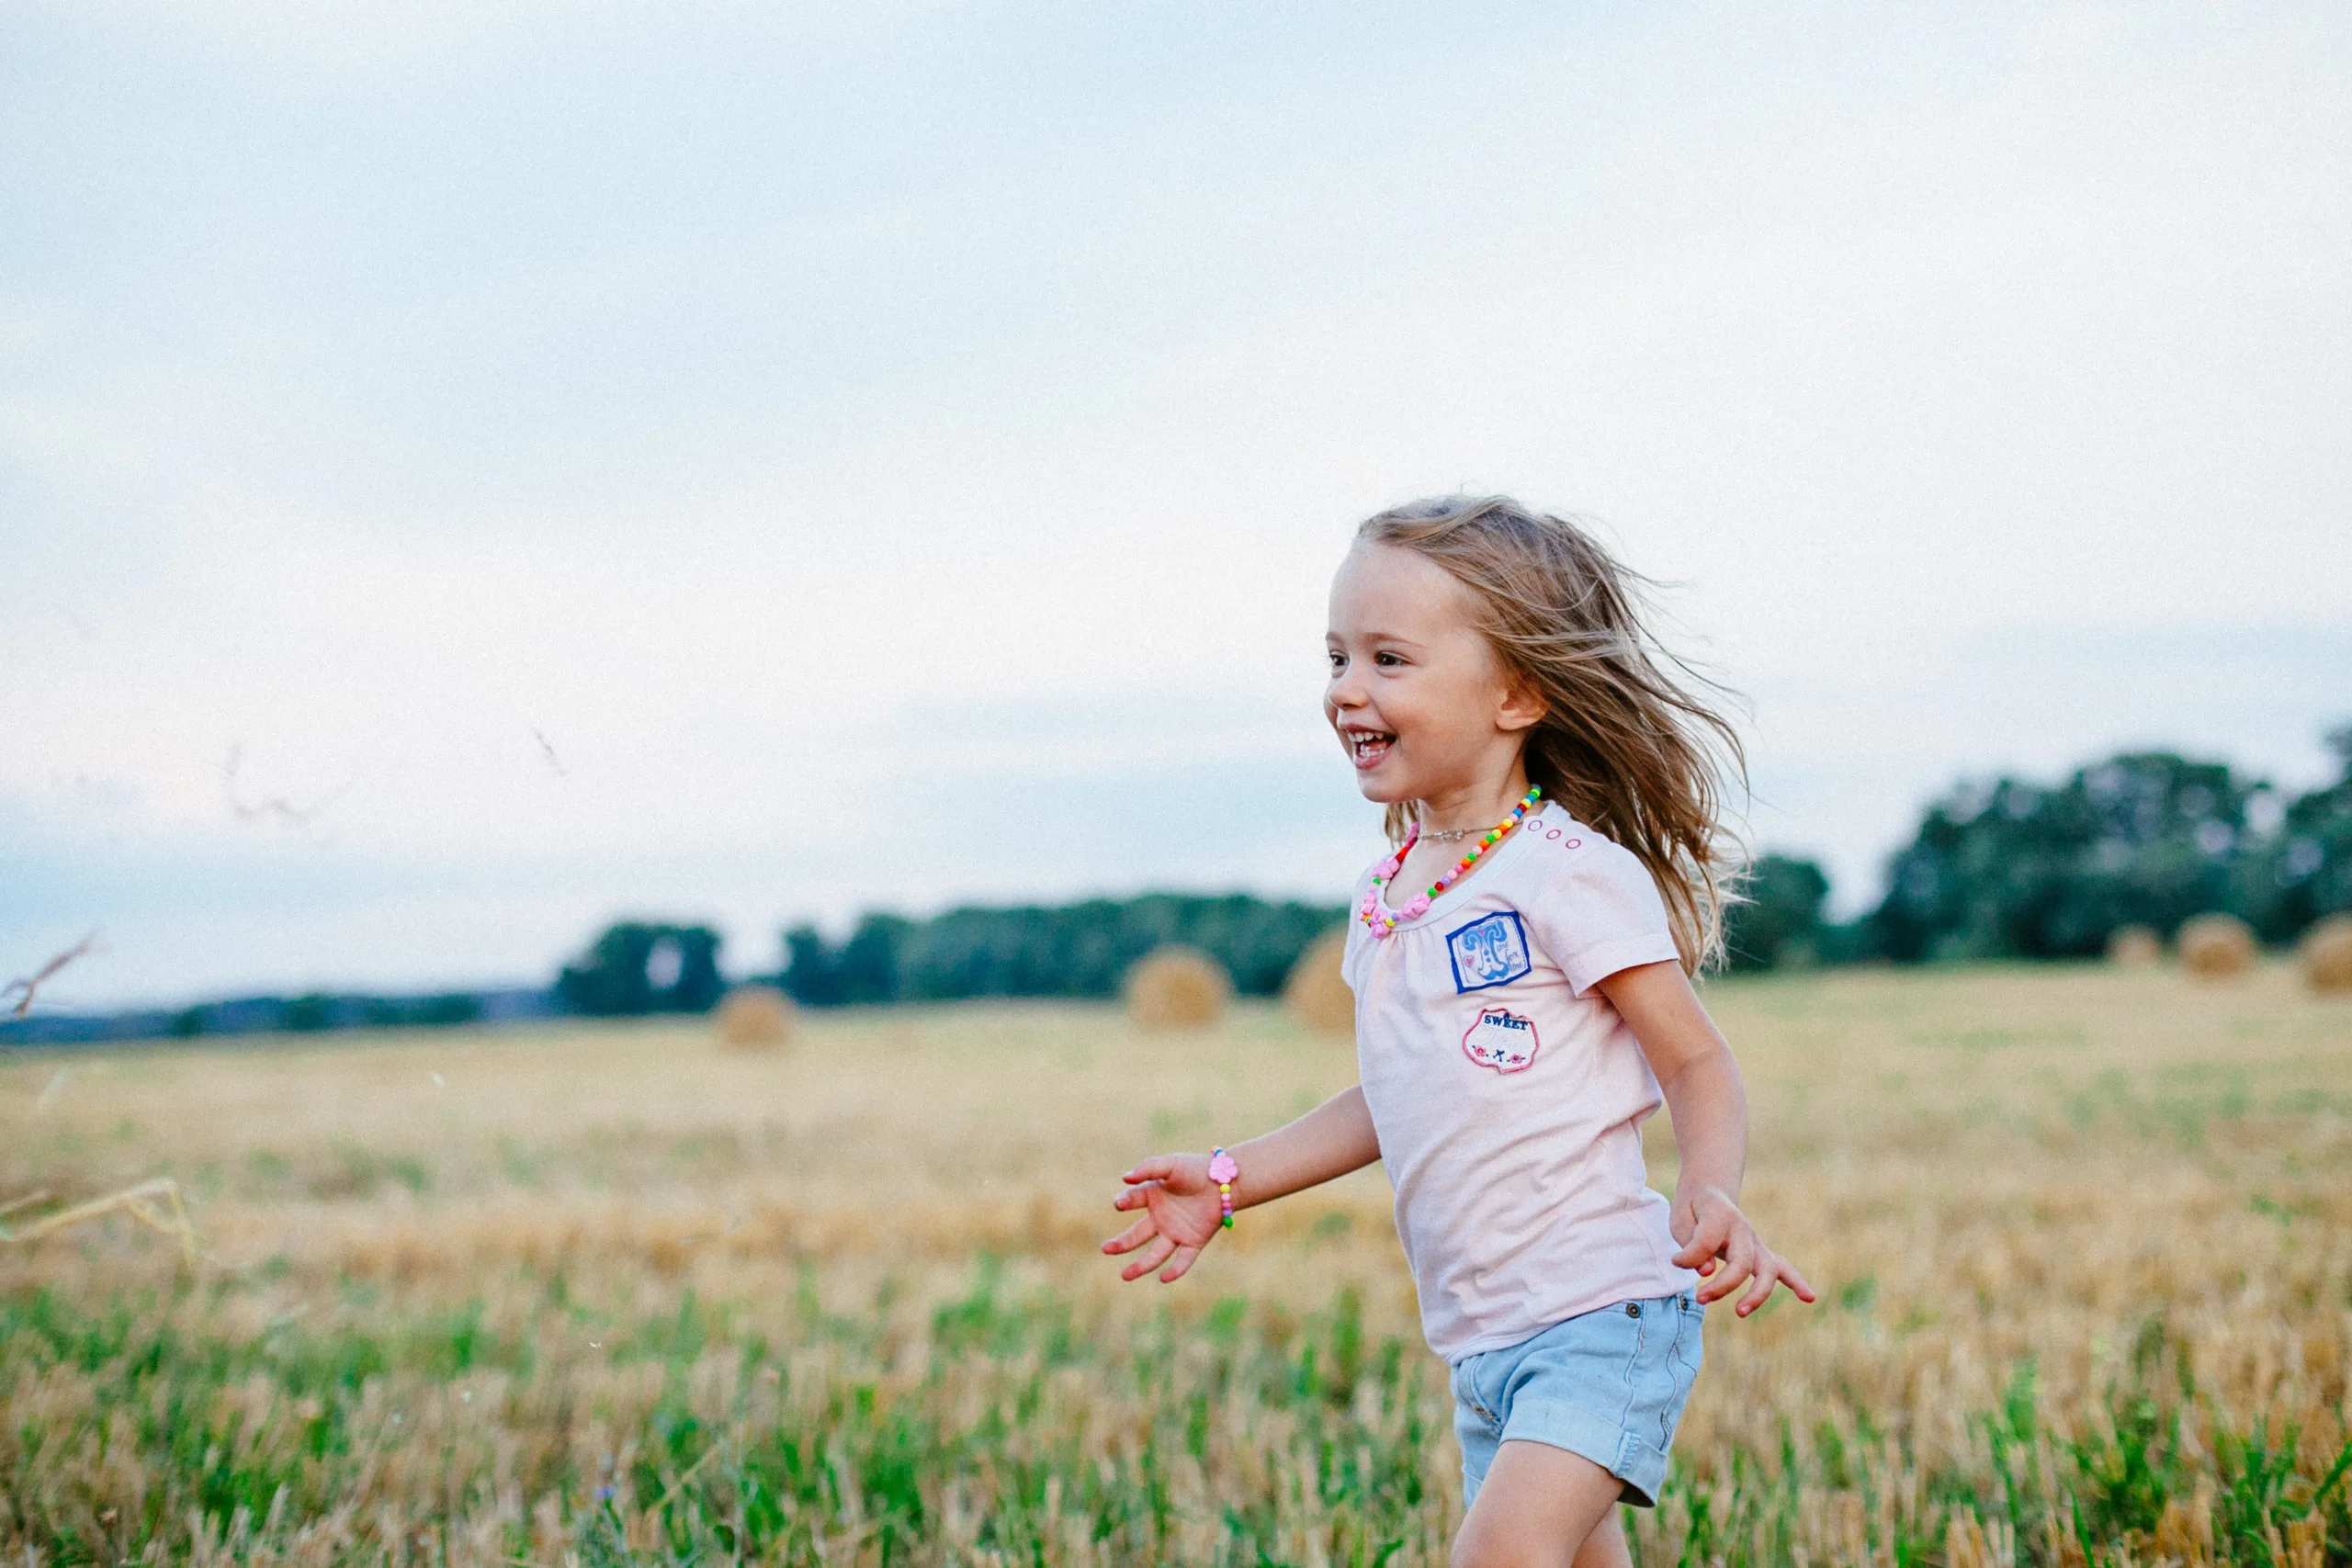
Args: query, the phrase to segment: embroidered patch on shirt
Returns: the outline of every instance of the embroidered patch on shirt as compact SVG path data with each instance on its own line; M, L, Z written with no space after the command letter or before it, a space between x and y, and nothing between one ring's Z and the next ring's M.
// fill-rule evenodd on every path
M1493 987L1527 976L1532 968L1521 919L1515 912L1498 911L1459 928L1447 935L1457 994Z
M1484 1009L1463 1036L1463 1050L1474 1063L1506 1074L1521 1071L1532 1065L1541 1044L1532 1021L1499 1007Z

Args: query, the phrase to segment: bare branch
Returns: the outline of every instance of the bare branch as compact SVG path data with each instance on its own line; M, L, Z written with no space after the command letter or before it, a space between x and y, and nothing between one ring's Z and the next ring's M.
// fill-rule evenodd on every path
M0 987L0 1003L20 992L13 1010L13 1016L22 1018L28 1013L40 987L75 960L101 950L98 945L98 931L93 931L75 945L56 955L32 976L14 980Z

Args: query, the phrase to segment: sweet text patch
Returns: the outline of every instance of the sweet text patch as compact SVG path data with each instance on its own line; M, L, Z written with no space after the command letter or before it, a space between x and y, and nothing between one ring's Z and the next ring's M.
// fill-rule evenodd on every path
M1521 1071L1531 1066L1541 1045L1533 1021L1497 1006L1483 1010L1463 1037L1463 1049L1474 1063L1506 1074Z

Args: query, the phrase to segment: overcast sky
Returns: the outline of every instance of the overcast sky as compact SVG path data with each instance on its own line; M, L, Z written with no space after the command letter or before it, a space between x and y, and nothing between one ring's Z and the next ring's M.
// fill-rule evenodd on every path
M717 919L737 971L772 964L780 924L858 911L1170 886L1339 895L1378 836L1317 712L1328 576L1362 515L1433 491L1500 491L1588 516L1666 591L1679 641L1751 698L1755 843L1821 855L1852 909L1926 801L1963 773L2054 772L2122 744L2171 743L2303 784L2323 773L2320 732L2352 711L2352 11L2340 5L1397 6L1265 3L782 6L72 4L0 11L0 968L15 975L96 927L107 944L43 998L62 1008L305 987L536 981L613 915Z

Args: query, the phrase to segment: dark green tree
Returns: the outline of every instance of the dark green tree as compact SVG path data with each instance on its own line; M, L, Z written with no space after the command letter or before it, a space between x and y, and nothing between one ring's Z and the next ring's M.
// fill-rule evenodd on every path
M816 925L804 923L784 932L785 968L779 978L781 987L798 1004L820 1007L836 1005L842 999L837 956Z
M405 1010L403 1023L431 1027L455 1027L476 1021L481 1013L481 998L469 993L445 993L416 998Z
M835 964L840 1001L851 1004L885 1003L899 999L900 954L912 923L902 918L882 914L869 914L864 917L841 950Z
M1739 891L1744 900L1730 907L1724 917L1724 943L1728 967L1736 973L1767 970L1787 964L1819 959L1824 925L1823 911L1830 886L1825 874L1814 861L1770 853L1751 863Z
M556 987L560 1001L571 1011L599 1016L705 1011L714 1005L723 987L717 963L721 939L710 927L628 921L607 926L578 963L562 967Z
M2241 852L2247 840L2246 805L2262 786L2236 777L2224 763L2191 761L2170 752L2127 753L2078 771L2054 789L2007 776L1987 786L1961 785L1928 810L1913 841L1891 863L1887 896L1870 919L1877 947L1894 960L2087 956L2101 952L2111 931L2125 924L2145 924L2168 933L2194 913L2235 908L2242 900Z
M2352 909L2352 725L2332 731L2327 739L2339 760L2341 777L2333 784L2300 797L2286 807L2276 832L2268 836L2260 854L2249 858L2247 911L2265 938L2288 941L2321 918Z
M1201 947L1224 965L1243 995L1275 994L1305 946L1345 918L1340 907L1261 900L1250 896L1150 895L1126 901L1101 899L1060 907L963 908L917 922L884 915L867 915L845 942L835 947L810 925L786 932L786 966L781 982L788 994L807 1005L989 997L1107 997L1114 995L1128 967L1159 946L1178 942Z

